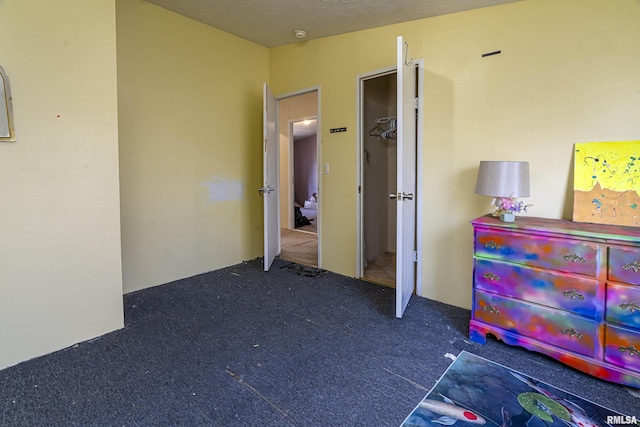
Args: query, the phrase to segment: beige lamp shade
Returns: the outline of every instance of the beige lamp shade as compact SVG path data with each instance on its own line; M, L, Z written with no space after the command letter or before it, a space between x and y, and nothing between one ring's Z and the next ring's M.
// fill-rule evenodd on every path
M526 197L530 196L529 170L529 163L516 161L481 161L479 167L475 189L475 193L495 197Z

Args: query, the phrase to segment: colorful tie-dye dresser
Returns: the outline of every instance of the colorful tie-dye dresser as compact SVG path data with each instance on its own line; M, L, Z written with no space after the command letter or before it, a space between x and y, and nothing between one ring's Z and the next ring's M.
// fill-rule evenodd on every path
M488 215L471 221L474 227L474 261L472 318L470 322L470 339L484 345L487 334L491 334L508 344L520 346L546 354L580 370L603 379L640 388L640 228L602 225L531 217L518 217L514 223L507 223Z

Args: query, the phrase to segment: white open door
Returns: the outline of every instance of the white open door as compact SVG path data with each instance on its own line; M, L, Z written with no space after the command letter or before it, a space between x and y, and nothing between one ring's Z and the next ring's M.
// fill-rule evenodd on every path
M279 222L279 184L278 180L279 168L277 130L277 100L265 82L263 92L263 187L258 189L264 200L264 271L268 271L279 252L280 231Z
M416 109L415 101L416 95L416 82L415 67L409 54L409 46L400 35L397 39L397 184L397 227L396 258L396 317L401 318L414 291L415 283L415 265L414 261L415 241L416 205Z

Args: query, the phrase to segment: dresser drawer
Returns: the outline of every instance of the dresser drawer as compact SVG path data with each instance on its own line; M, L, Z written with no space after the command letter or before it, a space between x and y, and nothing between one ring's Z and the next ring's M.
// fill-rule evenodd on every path
M640 285L640 248L622 248L612 247L609 251L609 261L608 278L611 280L633 284Z
M597 276L599 253L601 249L600 244L567 239L557 239L544 236L528 235L485 230L477 230L474 248L476 257L481 257L495 259L544 268L593 276Z
M640 332L625 329L607 325L606 329L605 346L605 361L623 367L640 372Z
M606 321L612 322L640 329L640 287L636 286L630 286L608 283L606 294Z
M593 357L595 356L597 325L595 321L580 317L564 311L549 308L482 291L476 289L473 313L474 319L497 326L508 331L536 339L548 344L558 346L571 351Z
M598 307L597 294L597 281L591 278L564 273L551 271L494 260L478 258L475 260L474 277L474 283L476 288L527 301L532 301L542 305L562 309L593 318Z

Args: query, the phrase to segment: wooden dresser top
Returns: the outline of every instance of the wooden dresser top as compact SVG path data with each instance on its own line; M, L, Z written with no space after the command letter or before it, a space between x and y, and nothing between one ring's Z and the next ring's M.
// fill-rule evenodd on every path
M640 244L640 227L635 227L597 224L571 221L562 219L553 219L523 216L518 216L514 222L504 222L499 219L489 214L470 221L476 227L483 227L513 231L523 231L534 232L545 235L568 235L585 238L596 239L604 241L614 240L619 242L623 242Z

